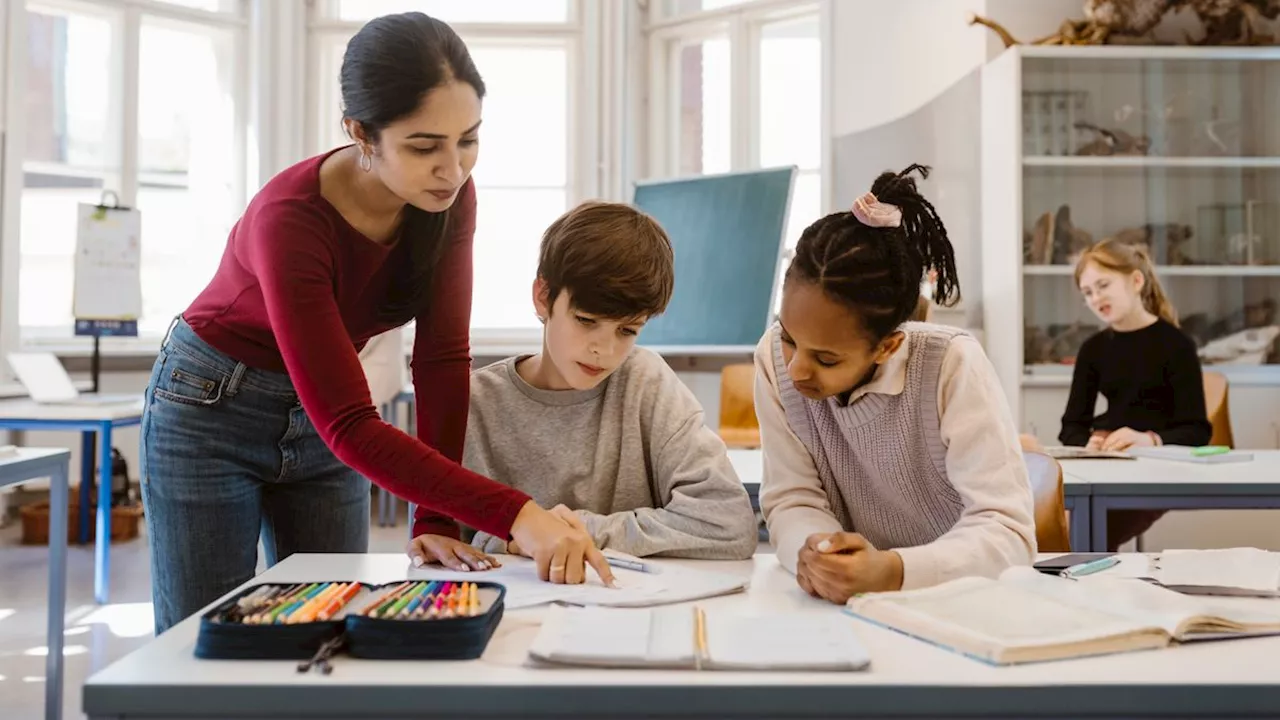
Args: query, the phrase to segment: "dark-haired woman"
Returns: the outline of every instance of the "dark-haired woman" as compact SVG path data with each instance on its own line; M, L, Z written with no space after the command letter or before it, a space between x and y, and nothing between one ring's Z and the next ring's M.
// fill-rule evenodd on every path
M260 539L269 565L295 552L366 552L368 536L369 480L420 506L412 532L431 535L432 559L458 570L485 568L496 561L457 540L458 522L515 541L537 561L543 579L564 583L567 565L589 563L607 580L612 576L588 535L539 508L527 495L460 467L469 396L469 332L476 194L470 174L477 158L484 84L462 41L446 24L417 12L378 18L365 25L348 43L341 70L344 126L355 143L304 161L276 175L254 198L232 231L216 276L170 329L151 374L142 429L143 491L152 555L152 582L157 634L253 576ZM369 337L416 320L412 365L420 438L413 438L379 419L357 353Z
M1010 565L1029 564L1036 550L1032 497L1011 414L991 364L976 339L958 329L907 321L917 308L922 277L936 270L935 302L948 307L959 297L953 250L941 220L918 190L910 173L927 169L914 165L901 173L883 173L851 209L821 218L804 231L786 275L778 324L767 333L756 350L756 408L761 428L764 459L761 505L778 558L808 593L841 604L857 593L926 587L966 575L995 576Z

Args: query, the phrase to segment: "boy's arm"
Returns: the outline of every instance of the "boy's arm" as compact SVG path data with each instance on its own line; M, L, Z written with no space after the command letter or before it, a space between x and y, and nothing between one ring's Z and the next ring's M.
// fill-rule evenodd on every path
M941 439L946 447L946 465L948 476L963 502L960 518L950 530L929 544L896 549L903 562L903 590L924 587L967 575L994 577L1009 566L1031 564L1036 551L1032 492L1011 414L993 367L975 338L963 335L953 340L943 359L938 392Z
M642 508L605 515L577 510L599 547L610 548L638 556L663 555L702 559L750 559L758 545L758 527L747 493L730 462L721 438L705 425L703 412L696 398L670 369L664 366L656 387L647 391L659 393L651 409L640 421L648 425L642 432L652 440L650 481L658 508ZM637 390L649 383L636 383Z
M763 473L760 494L761 507L779 563L791 572L795 572L799 552L804 546L809 536L815 533L835 533L845 530L833 513L809 451L788 424L774 372L772 356L772 337L775 330L770 330L761 341L755 353L755 382L754 397L763 448Z

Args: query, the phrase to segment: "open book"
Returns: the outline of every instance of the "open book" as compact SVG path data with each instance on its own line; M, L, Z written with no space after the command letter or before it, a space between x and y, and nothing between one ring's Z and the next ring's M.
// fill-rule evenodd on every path
M1086 582L1042 574L1029 567L1014 567L1003 572L998 580L970 576L920 590L868 594L849 599L846 611L857 617L986 662L999 665L1043 661L1167 647L1170 643L1255 634L1280 634L1280 608L1270 601L1247 598L1223 599L1187 596L1138 579L1096 577Z
M1125 553L1119 555L1120 563L1095 575L1083 576L1082 580L1111 579L1122 577L1144 579L1185 594L1270 597L1280 597L1280 553L1247 547L1224 549L1198 550L1168 550L1155 554Z
M557 606L551 608L529 651L531 658L549 663L600 667L677 668L717 670L770 670L853 671L868 668L871 658L854 633L853 624L839 614L799 613L761 615L741 615L730 612L704 612L699 608L685 605L650 609L576 608Z

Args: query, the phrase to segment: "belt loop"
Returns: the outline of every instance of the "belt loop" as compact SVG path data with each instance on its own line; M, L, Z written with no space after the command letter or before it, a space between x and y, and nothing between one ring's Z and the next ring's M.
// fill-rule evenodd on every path
M225 389L225 394L229 397L236 395L244 374L248 367L242 362L237 362L229 381Z
M170 340L173 330L181 320L182 316L179 314L172 319L160 343L160 348L163 350Z

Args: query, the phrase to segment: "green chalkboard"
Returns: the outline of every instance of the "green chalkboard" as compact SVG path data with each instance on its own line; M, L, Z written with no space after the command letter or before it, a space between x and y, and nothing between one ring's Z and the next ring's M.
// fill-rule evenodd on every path
M670 236L675 257L675 282L672 300L664 314L649 321L639 336L639 344L656 348L687 349L691 352L740 351L753 349L769 325L796 167L787 167L636 184L633 204L659 221Z

